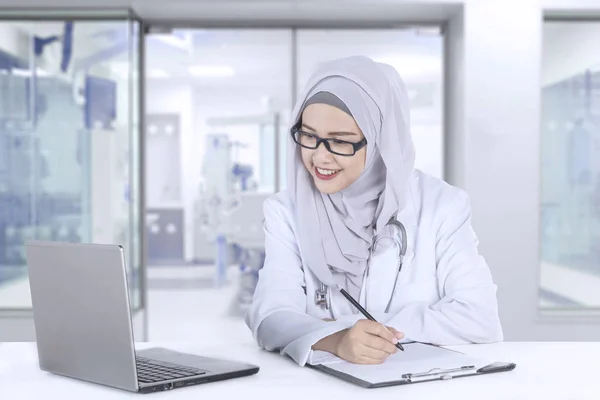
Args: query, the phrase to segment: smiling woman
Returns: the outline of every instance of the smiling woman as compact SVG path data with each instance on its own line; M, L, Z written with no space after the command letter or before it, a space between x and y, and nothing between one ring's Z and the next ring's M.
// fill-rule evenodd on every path
M470 207L467 193L415 168L415 152L411 132L408 95L403 80L391 65L376 62L366 56L350 56L324 63L313 72L294 109L288 152L288 188L270 197L264 202L265 260L246 321L259 345L268 350L278 350L303 365L311 360L315 351L328 352L348 361L361 364L379 364L396 351L396 344L405 338L428 343L442 344L499 341L503 336L497 312L496 288L487 265L477 250L477 240L470 223ZM341 293L341 289L358 301L378 322L366 320ZM396 231L387 230L392 224L400 228Z
M321 96L315 95L315 102L307 106L302 115L301 127L308 132L298 130L295 134L295 139L302 147L302 159L306 168L314 178L315 185L321 193L335 193L347 187L358 178L364 169L366 156L366 138L347 109L336 107L334 96Z

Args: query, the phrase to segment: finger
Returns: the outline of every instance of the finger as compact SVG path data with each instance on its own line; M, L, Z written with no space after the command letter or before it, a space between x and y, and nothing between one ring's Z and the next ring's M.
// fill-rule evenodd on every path
M383 325L379 323L372 321L368 321L362 325L364 331L370 334L378 336L384 339L393 344L396 344L398 339L396 338L394 334Z
M398 350L395 345L388 341L378 336L368 334L368 336L364 340L364 344L369 347L375 349L383 351L388 355L395 354Z
M404 338L405 337L404 333L399 331L392 327L387 326L387 329L390 330L395 337L399 340Z
M374 348L367 345L363 343L358 352L357 352L360 356L361 357L365 357L377 360L382 360L386 359L389 355L390 354L380 349Z
M384 359L379 359L366 356L361 356L356 359L355 363L359 364L368 365L376 365L381 364L386 360Z

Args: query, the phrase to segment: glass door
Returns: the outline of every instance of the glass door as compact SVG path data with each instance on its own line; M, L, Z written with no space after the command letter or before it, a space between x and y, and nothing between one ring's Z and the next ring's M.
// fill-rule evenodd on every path
M0 13L0 94L0 311L31 311L31 302L23 244L28 239L119 244L125 248L132 309L138 312L143 306L141 271L142 260L140 218L141 213L140 144L140 23L126 10L105 13L75 14L53 12L38 14L23 12Z

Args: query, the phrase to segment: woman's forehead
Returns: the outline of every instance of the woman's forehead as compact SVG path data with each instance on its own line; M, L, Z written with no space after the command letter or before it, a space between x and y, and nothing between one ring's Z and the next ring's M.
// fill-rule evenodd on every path
M304 111L302 120L301 121L303 126L319 131L325 131L322 133L336 132L334 131L345 132L350 132L358 134L362 134L361 130L354 118L341 110L329 105L323 104L312 104Z

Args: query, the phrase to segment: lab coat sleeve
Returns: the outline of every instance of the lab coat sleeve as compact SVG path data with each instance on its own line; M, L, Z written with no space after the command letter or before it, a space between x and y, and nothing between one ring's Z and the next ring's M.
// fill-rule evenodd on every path
M306 309L307 296L304 291L304 274L298 248L290 222L282 213L284 207L277 199L269 198L264 203L265 260L263 268L259 272L259 277L251 305L246 315L246 322L259 346L269 351L279 351L284 355L288 355L300 365L310 362L313 353L312 346L321 339L347 327L348 323L340 322L327 322L307 314Z
M374 317L404 333L407 338L418 341L443 345L474 343L489 343L503 340L503 334L498 314L496 293L497 288L492 279L490 270L484 259L478 252L478 240L471 224L471 209L467 194L461 191L456 201L438 227L436 249L438 289L442 298L436 304L416 303L408 304L395 314L375 313ZM350 320L357 317L350 317L345 320Z

